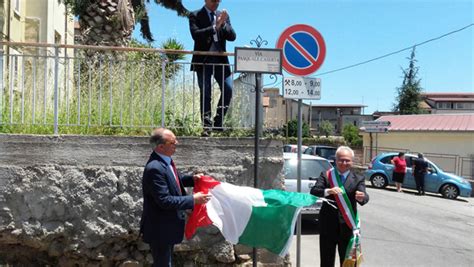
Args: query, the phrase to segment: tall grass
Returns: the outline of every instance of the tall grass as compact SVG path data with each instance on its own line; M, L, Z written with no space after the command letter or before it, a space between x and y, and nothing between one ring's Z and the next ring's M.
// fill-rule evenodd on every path
M201 130L199 91L197 80L189 70L189 63L168 62L163 74L162 63L163 57L155 54L151 56L141 52L134 52L123 54L86 56L83 51L76 51L75 55L67 57L62 54L58 61L57 86L57 97L55 97L55 58L46 52L37 55L19 56L10 56L8 69L4 71L0 87L0 133L54 134L54 107L57 100L58 112L58 128L60 134L139 135L148 134L151 128L163 125L173 129L183 135L199 135ZM249 102L244 99L244 95L234 94L233 104L226 118L226 126L236 128L246 124L241 121L248 118ZM212 106L215 107L218 100L219 92L217 85L214 89ZM163 88L163 78L166 84Z

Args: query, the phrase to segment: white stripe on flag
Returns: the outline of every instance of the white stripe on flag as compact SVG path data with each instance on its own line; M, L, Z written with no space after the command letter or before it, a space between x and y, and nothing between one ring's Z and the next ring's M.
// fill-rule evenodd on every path
M224 237L230 242L234 244L238 243L239 239L246 227L252 213L252 208L255 206L267 206L264 200L263 194L261 190L249 187L236 186L226 183L221 183L209 191L212 196L211 200L206 204L208 216L215 226L219 228Z

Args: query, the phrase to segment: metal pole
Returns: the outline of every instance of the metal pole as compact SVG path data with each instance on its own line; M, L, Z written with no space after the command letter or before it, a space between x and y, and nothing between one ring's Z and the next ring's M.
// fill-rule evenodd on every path
M161 55L162 65L162 94L161 113L161 127L165 128L165 100L166 74L166 69L167 59L165 54L163 54Z
M375 133L375 152L377 156L378 153L378 133Z
M59 57L59 46L55 46L55 54L54 73L54 134L58 136L58 77Z
M370 139L370 155L369 162L372 160L373 156L373 140L372 133L369 133Z
M257 188L257 181L259 174L258 168L259 162L259 136L261 131L260 112L260 108L261 86L262 88L261 81L261 73L256 73L256 85L255 114L255 129L254 152L254 188ZM257 267L257 249L253 247L253 267Z
M302 145L302 116L301 112L302 106L302 101L300 98L298 101L298 113L297 136L297 192L301 192L301 163L302 153L301 149ZM296 259L296 267L300 267L301 261L301 212L298 216L297 225L297 245L296 254L297 252Z

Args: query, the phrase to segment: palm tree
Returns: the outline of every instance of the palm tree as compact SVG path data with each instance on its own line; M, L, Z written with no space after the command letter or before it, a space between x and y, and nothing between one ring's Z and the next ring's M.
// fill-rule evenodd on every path
M115 46L124 46L128 45L136 23L140 21L142 37L149 42L155 41L154 40L150 30L148 13L146 9L145 0L64 0L66 6L78 17L81 30L82 43L88 45ZM181 0L154 0L154 2L168 9L176 10L179 16L186 16L190 13L182 4ZM147 4L151 0L146 0Z

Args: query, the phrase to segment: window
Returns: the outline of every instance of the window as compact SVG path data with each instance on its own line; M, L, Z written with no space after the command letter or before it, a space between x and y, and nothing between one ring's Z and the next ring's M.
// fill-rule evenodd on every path
M458 109L474 109L474 104L472 103L466 103L460 102L462 103L455 103L455 108Z
M324 160L311 160L303 159L301 163L301 179L309 179L309 177L319 177L320 173L327 171L331 167L329 163ZM285 160L284 165L284 173L285 179L297 179L297 158L293 158Z
M391 161L395 156L387 156L383 158L379 161L385 164L392 164Z
M440 109L452 109L452 103L450 102L438 102L437 104L437 108Z

